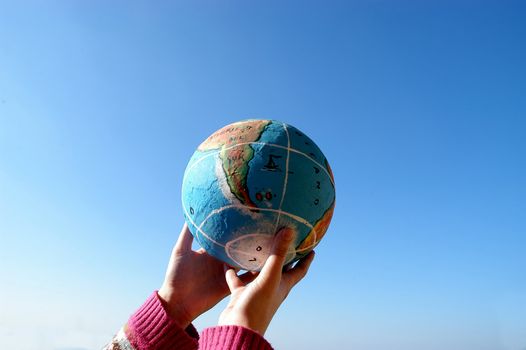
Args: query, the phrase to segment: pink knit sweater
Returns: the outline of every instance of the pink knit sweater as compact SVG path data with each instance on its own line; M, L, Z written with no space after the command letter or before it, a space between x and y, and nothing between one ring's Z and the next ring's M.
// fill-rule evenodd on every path
M128 321L113 338L111 342L104 347L105 350L192 350L196 349L205 350L272 350L271 345L258 333L240 326L221 326L206 328L200 338L195 328L191 325L184 330L177 326L164 309L158 295L155 291L138 310L130 317Z

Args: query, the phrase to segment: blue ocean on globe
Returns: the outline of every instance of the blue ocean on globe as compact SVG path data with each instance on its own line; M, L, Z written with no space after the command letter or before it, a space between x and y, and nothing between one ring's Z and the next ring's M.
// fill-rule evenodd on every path
M327 159L315 143L297 128L279 121L251 119L238 122L225 126L211 135L197 148L186 168L182 185L182 203L185 219L191 232L199 244L211 255L236 268L254 271L260 270L269 254L275 234L282 228L291 228L295 234L294 242L289 250L285 264L293 262L307 255L320 241L328 229L334 211L335 201L334 178Z

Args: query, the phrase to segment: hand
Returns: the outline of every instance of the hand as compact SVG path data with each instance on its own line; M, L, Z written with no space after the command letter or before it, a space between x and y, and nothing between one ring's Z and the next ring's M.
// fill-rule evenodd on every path
M283 229L276 235L271 254L257 277L253 282L246 284L236 273L232 268L227 269L225 273L227 283L231 293L231 301L219 317L219 325L237 325L252 329L263 335L275 313L290 291L306 274L314 256L314 251L297 263L294 267L283 272L283 266L289 246L294 238L291 229Z
M173 249L163 285L158 292L159 297L165 302L167 311L170 316L183 330L197 317L215 305L230 292L224 276L225 264L209 255L202 248L197 251L192 250L193 237L185 223L183 227L177 242ZM244 274L243 280L249 281L254 277Z

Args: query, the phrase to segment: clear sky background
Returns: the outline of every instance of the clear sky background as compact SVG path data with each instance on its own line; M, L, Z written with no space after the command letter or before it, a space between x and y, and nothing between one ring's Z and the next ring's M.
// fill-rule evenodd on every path
M292 292L270 326L267 337L277 349L434 350L526 350L526 5L520 1L368 1L0 1L0 349L75 350L100 348L154 289L160 287L171 248L183 223L180 194L183 171L196 146L212 132L226 124L245 118L273 118L292 124L314 138L332 164L337 186L337 205L331 228L317 249L317 257L307 278ZM198 329L214 325L223 304L195 322Z

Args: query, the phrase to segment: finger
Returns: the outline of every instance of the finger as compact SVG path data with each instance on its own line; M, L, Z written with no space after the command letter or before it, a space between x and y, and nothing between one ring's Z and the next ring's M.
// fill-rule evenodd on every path
M315 256L314 251L311 251L308 255L300 260L293 268L283 274L283 279L289 286L290 289L297 284L300 280L304 278L307 273L312 262Z
M272 250L270 255L266 261L261 271L260 276L263 279L267 279L275 281L279 281L281 277L283 265L285 261L287 255L288 249L292 241L294 236L293 231L289 228L285 228L280 230L274 239L273 244Z
M257 277L259 273L255 273L252 271L248 271L238 276L240 279L245 285L251 282Z
M191 250L192 248L193 236L188 228L187 224L185 223L178 238L177 242L174 249L180 252L186 252Z
M226 281L231 293L232 293L237 289L241 287L246 286L245 285L237 275L234 269L230 268L225 265L225 277Z
M295 266L295 262L293 261L287 264L283 267L283 272L289 271L290 270Z

